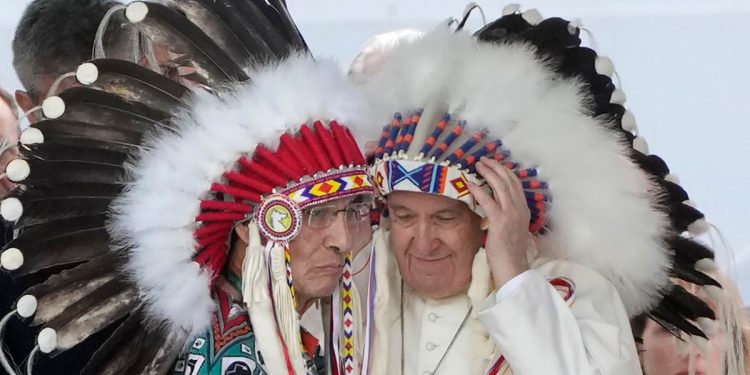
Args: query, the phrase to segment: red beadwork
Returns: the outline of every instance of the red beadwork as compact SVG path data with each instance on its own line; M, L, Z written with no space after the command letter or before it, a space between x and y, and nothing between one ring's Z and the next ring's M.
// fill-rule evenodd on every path
M200 212L196 219L198 225L194 233L197 244L195 259L203 268L211 271L212 285L226 263L231 232L236 222L247 219L254 211L254 206L262 201L263 197L272 194L274 188L282 189L306 175L310 176L343 166L356 165L365 166L366 161L349 129L332 121L327 126L320 122L315 122L312 128L304 124L300 126L298 134L286 133L280 136L279 146L275 151L264 145L256 147L253 155L240 157L237 161L238 168L223 173L224 180L212 184L210 197L200 202Z

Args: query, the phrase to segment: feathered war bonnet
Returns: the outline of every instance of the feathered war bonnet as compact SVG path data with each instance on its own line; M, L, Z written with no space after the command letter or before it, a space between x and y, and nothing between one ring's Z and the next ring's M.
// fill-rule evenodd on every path
M675 333L683 332L705 338L704 329L715 314L700 300L669 280L673 276L702 286L714 296L720 285L704 272L713 267L713 252L690 238L708 229L702 214L693 207L662 159L649 153L644 139L638 136L633 114L624 108L625 94L612 83L613 62L581 44L579 25L559 18L544 19L535 9L520 13L518 6L508 6L502 17L488 24L473 35L443 25L413 41L387 43L391 48L368 46L366 50L383 56L357 56L352 73L380 103L383 128L371 165L371 174L377 189L385 196L394 191L425 192L462 200L480 216L484 215L466 188L467 182L484 183L473 167L482 155L499 160L521 179L531 214L529 230L537 236L540 256L576 262L598 271L616 287L630 317L645 312ZM369 61L376 61L380 66L361 69Z
M84 63L72 74L81 86L47 98L39 109L44 119L22 133L23 158L12 162L8 172L21 187L1 204L3 219L14 222L21 234L2 252L2 267L19 277L58 267L65 270L24 292L15 309L22 318L33 318L32 324L45 327L39 337L39 351L55 354L69 349L100 330L119 321L120 326L90 361L87 370L94 373L166 372L189 339L210 327L215 304L211 295L218 276L226 266L235 225L249 225L250 238L243 269L243 295L266 367L272 373L305 373L288 247L302 227L302 209L336 199L373 193L364 158L349 129L365 125L367 102L334 62L313 60L282 2L215 2L202 5L190 1L166 5L138 2L113 8L112 13L120 12L152 42L164 48L195 72L188 79L202 88L191 90L141 66L121 60L99 59ZM349 253L333 304L331 361L340 374L346 368L357 369L355 338L359 305L351 278L351 257Z
M157 137L128 169L135 179L122 196L115 201L111 231L129 254L129 267L148 294L155 313L168 317L194 333L208 324L213 306L208 290L226 264L233 228L249 220L251 239L243 269L243 292L261 350L270 368L275 362L267 343L274 338L278 324L292 360L300 359L298 323L291 276L289 242L297 236L302 226L302 209L339 198L372 193L373 189L366 172L364 158L348 129L341 124L354 124L366 107L335 64L299 55L258 70L253 75L253 83L221 96L196 95L191 109L174 122L177 131ZM351 258L351 253L346 259L344 283L350 284ZM294 363L296 374L301 372L300 363ZM258 234L266 238L263 246ZM273 297L268 294L270 285Z

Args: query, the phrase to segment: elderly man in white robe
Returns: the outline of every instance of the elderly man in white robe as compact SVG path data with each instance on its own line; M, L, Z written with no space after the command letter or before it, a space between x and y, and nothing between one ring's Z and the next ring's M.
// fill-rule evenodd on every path
M356 59L349 74L372 94L372 102L381 108L385 127L377 144L371 143L371 176L384 199L385 211L371 249L369 315L373 322L365 368L371 374L500 374L537 375L640 374L640 369L628 318L639 312L650 311L659 303L669 286L670 250L662 239L675 232L658 204L661 191L655 181L630 158L643 140L637 137L631 148L618 137L628 119L596 117L589 108L599 99L597 88L584 85L583 79L560 74L558 66L584 63L542 53L541 42L512 35L515 22L532 28L541 21L529 22L527 13L511 12L473 36L465 32L441 28L420 36L411 31L397 41L381 36ZM591 68L596 76L609 80L611 61L593 54ZM556 18L537 33L551 36L550 23L561 27L560 33L577 38L578 27ZM622 92L609 90L607 100L617 101ZM498 29L503 39L501 43L489 43ZM573 43L560 49L579 48Z

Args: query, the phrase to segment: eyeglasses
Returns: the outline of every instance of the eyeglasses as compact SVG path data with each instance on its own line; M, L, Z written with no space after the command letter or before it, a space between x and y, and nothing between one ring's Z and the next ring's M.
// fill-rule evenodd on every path
M345 222L348 230L356 230L360 224L368 221L371 203L355 203L349 205L342 209L338 209L334 206L330 205L315 206L303 211L304 219L307 224L310 228L321 229L329 227L335 220L339 213L343 212L345 216Z

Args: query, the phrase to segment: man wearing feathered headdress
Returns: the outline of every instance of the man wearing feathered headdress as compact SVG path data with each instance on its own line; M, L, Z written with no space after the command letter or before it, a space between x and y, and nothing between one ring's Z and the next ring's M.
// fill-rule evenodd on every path
M714 317L700 308L705 305L670 284L669 273L681 272L685 278L705 277L704 285L714 282L694 266L703 255L678 265L670 264L680 248L679 233L700 226L701 215L689 210L671 211L672 198L662 192L668 174L645 155L642 138L636 137L631 115L622 108L623 94L611 84L611 61L580 45L579 27L559 18L542 19L535 10L520 13L514 6L474 35L443 26L425 35L392 34L396 41L381 36L356 59L350 74L365 86L382 109L378 120L387 124L373 152L370 173L386 204L380 230L374 235L368 313L372 318L366 369L370 374L640 374L628 317L646 310L665 323L699 337L704 333L687 321Z

